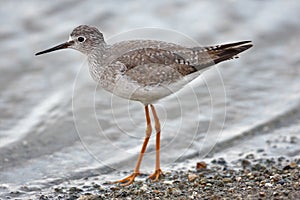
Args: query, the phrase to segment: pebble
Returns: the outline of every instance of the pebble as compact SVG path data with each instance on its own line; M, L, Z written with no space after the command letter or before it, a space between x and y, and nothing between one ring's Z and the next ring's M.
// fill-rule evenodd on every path
M276 182L277 182L283 178L279 174L276 174L272 178ZM270 177L271 178L271 177Z
M289 164L284 167L283 166L283 170L288 170L293 169L297 167L297 163L292 162L292 163Z
M156 194L159 194L159 190L154 190L152 191Z
M223 182L225 183L229 183L233 181L232 180L231 178L223 178Z
M268 187L272 187L274 185L270 183L265 183L265 186Z
M266 193L264 192L259 192L259 196L261 197L265 197L266 195Z
M197 178L200 177L198 175L194 174L188 174L188 179L191 183L192 182Z
M148 190L148 186L145 184L144 184L139 188L142 190L147 191Z
M163 181L163 183L167 185L172 185L173 183L173 181L167 180Z
M196 167L197 170L205 170L207 168L207 164L203 161L199 162L197 162Z
M248 154L248 156L247 154L245 158L248 159L254 159L254 154Z
M241 163L242 167L245 168L250 166L251 164L251 162L249 160L245 159L243 159Z

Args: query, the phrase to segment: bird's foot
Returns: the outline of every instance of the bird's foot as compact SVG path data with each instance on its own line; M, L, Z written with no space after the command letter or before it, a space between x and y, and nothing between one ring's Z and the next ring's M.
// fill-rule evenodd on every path
M139 172L133 172L132 174L128 176L123 179L116 181L116 183L124 183L122 184L120 185L122 186L127 186L133 183L135 178L135 177L139 175Z
M150 179L152 179L152 181L158 181L159 178L162 174L163 176L163 173L161 169L156 169L154 173L149 176Z

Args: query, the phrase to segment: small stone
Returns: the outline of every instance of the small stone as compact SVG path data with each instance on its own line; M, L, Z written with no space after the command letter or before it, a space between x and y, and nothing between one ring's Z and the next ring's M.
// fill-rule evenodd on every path
M198 175L194 174L188 174L188 179L191 183L192 182L197 178L198 178Z
M266 193L264 192L259 192L259 196L261 197L265 197L266 195Z
M54 188L54 191L57 193L62 193L62 189L60 188Z
M285 157L281 156L278 158L278 162L281 162L285 160Z
M258 150L255 152L260 153L264 152L264 149L256 149Z
M166 180L162 182L165 184L170 185L174 184L173 183L173 182L174 181Z
M221 165L225 165L226 163L225 159L223 158L219 158L217 161L217 163Z
M43 195L41 195L39 199L40 200L48 200L49 198L47 196Z
M198 193L195 191L193 191L191 196L188 197L191 199L195 199Z
M289 163L291 164L285 166L283 169L284 170L288 170L293 169L297 167L297 163L293 162Z
M74 193L78 192L82 192L83 190L79 188L75 187L71 187L69 190L69 192Z
M231 178L223 178L223 182L225 183L229 183L233 181L232 180Z
M251 165L251 162L246 159L243 159L241 163L242 167L245 168Z
M254 157L255 159L254 154L248 154L248 156L247 154L245 158L248 159L254 159Z
M270 183L265 183L265 186L268 187L272 187L274 185Z
M147 191L148 190L148 186L145 184L144 184L140 187L140 191L141 190Z
M281 179L282 180L280 180L276 183L283 185L284 185L285 181Z
M237 176L236 181L240 182L242 179L242 177L238 177Z
M277 182L283 178L278 174L276 174L271 178L276 182Z
M207 168L207 164L203 161L199 162L197 162L196 166L196 170L203 170Z
M213 185L210 183L206 183L207 188L208 187L211 187Z
M87 195L82 195L77 199L80 200L96 200L99 198L95 195L89 194Z
M120 188L116 186L114 187L109 188L113 191L120 190Z
M283 194L287 196L289 193L289 191L287 190L283 190Z
M153 190L154 193L157 194L159 193L159 190Z
M203 177L205 178L201 178L200 183L202 184L206 184L207 182L207 178Z
M180 195L181 193L182 192L178 189L174 188L172 191L172 194L176 196Z
M100 188L101 186L99 184L93 183L92 186L94 188Z
M260 171L264 169L265 167L259 164L256 164L251 167L252 169L253 170Z
M224 183L222 181L218 180L217 180L213 183L219 187L223 187L224 185Z
M273 191L273 196L279 196L280 195L279 192L275 191L274 193Z
M297 163L293 162L291 162L290 165L291 168L293 169L297 167Z

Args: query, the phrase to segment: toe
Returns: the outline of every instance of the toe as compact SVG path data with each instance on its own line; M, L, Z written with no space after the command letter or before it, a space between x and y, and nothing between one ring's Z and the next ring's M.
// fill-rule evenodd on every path
M128 176L123 179L117 181L114 183L124 183L122 184L120 185L122 186L127 186L133 183L135 178L135 177L139 175L139 173L132 173L132 174Z
M161 175L163 175L162 170L160 169L156 170L155 171L152 175L151 175L148 177L154 181L158 181Z

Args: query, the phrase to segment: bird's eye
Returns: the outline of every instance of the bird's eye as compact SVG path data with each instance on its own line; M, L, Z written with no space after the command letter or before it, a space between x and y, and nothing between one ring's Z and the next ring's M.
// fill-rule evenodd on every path
M85 38L80 36L79 38L78 36L77 40L80 42L84 42L85 40Z

